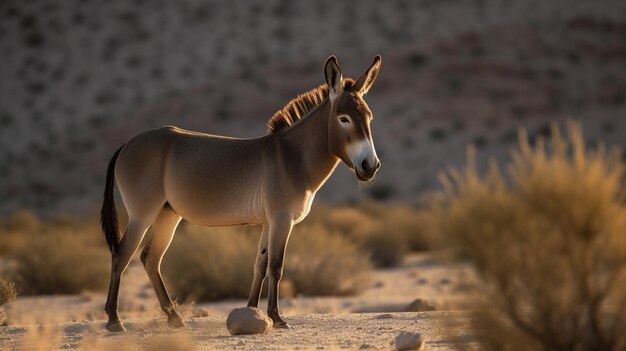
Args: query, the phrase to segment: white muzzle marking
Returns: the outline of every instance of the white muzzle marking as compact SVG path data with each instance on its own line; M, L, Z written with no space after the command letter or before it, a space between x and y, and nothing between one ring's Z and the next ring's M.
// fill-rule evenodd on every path
M360 174L366 173L362 166L364 159L373 168L376 164L378 159L376 153L373 143L368 138L357 142L353 142L347 145L347 153L352 163L355 170Z

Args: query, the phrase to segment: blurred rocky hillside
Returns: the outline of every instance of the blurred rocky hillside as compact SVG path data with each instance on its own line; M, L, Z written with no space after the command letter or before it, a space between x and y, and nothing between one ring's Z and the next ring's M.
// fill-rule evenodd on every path
M5 0L0 3L0 214L27 207L46 213L72 213L96 210L102 192L106 165L113 152L130 137L147 129L169 125L217 134L248 137L264 135L266 120L294 96L323 82L322 65L329 54L337 55L347 77L359 75L379 52L384 57L380 78L366 98L375 115L373 133L383 166L374 185L362 189L343 165L318 196L326 200L344 202L366 197L413 201L422 193L437 186L436 173L450 165L463 164L466 144L476 144L480 163L488 157L504 158L517 141L516 128L527 127L532 138L549 135L549 121L582 120L590 147L600 143L626 146L626 1L542 0L509 0L321 1L258 0L242 2L228 1L156 0L152 1L38 0Z

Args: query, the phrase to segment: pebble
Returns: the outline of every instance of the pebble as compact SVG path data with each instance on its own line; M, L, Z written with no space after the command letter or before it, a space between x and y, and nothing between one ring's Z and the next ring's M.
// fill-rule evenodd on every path
M395 339L395 346L396 350L400 351L405 350L424 350L425 341L420 334L411 332L401 332Z

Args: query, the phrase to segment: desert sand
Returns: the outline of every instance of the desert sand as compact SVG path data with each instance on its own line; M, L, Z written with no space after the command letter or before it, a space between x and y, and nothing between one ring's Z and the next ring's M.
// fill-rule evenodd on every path
M391 349L395 336L404 331L420 333L426 338L426 348L451 349L458 343L471 344L473 340L469 332L467 312L461 311L473 289L473 273L468 265L445 263L445 252L409 255L403 264L396 268L375 270L369 288L358 296L346 297L305 297L299 296L281 299L282 312L293 328L289 330L274 330L265 335L245 336L229 336L225 323L227 314L232 308L245 306L243 299L187 305L184 313L187 326L180 330L169 329L159 311L156 299L142 267L137 261L133 261L123 280L120 298L120 315L129 331L120 335L111 333L104 328L106 320L103 307L106 296L102 293L87 293L77 296L52 296L20 297L5 308L10 324L0 331L0 349L139 349L187 350L242 349L264 350L277 349L317 350L322 349ZM437 309L429 312L403 312L417 298Z

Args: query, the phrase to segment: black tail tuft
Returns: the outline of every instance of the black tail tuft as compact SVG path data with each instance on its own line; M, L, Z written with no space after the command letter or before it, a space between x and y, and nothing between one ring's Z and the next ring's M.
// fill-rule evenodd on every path
M122 145L114 154L109 163L106 176L105 191L104 189L103 202L101 212L101 224L107 243L112 254L117 255L119 248L120 234L118 224L118 219L115 206L114 191L115 176L114 173L116 161L123 146Z

